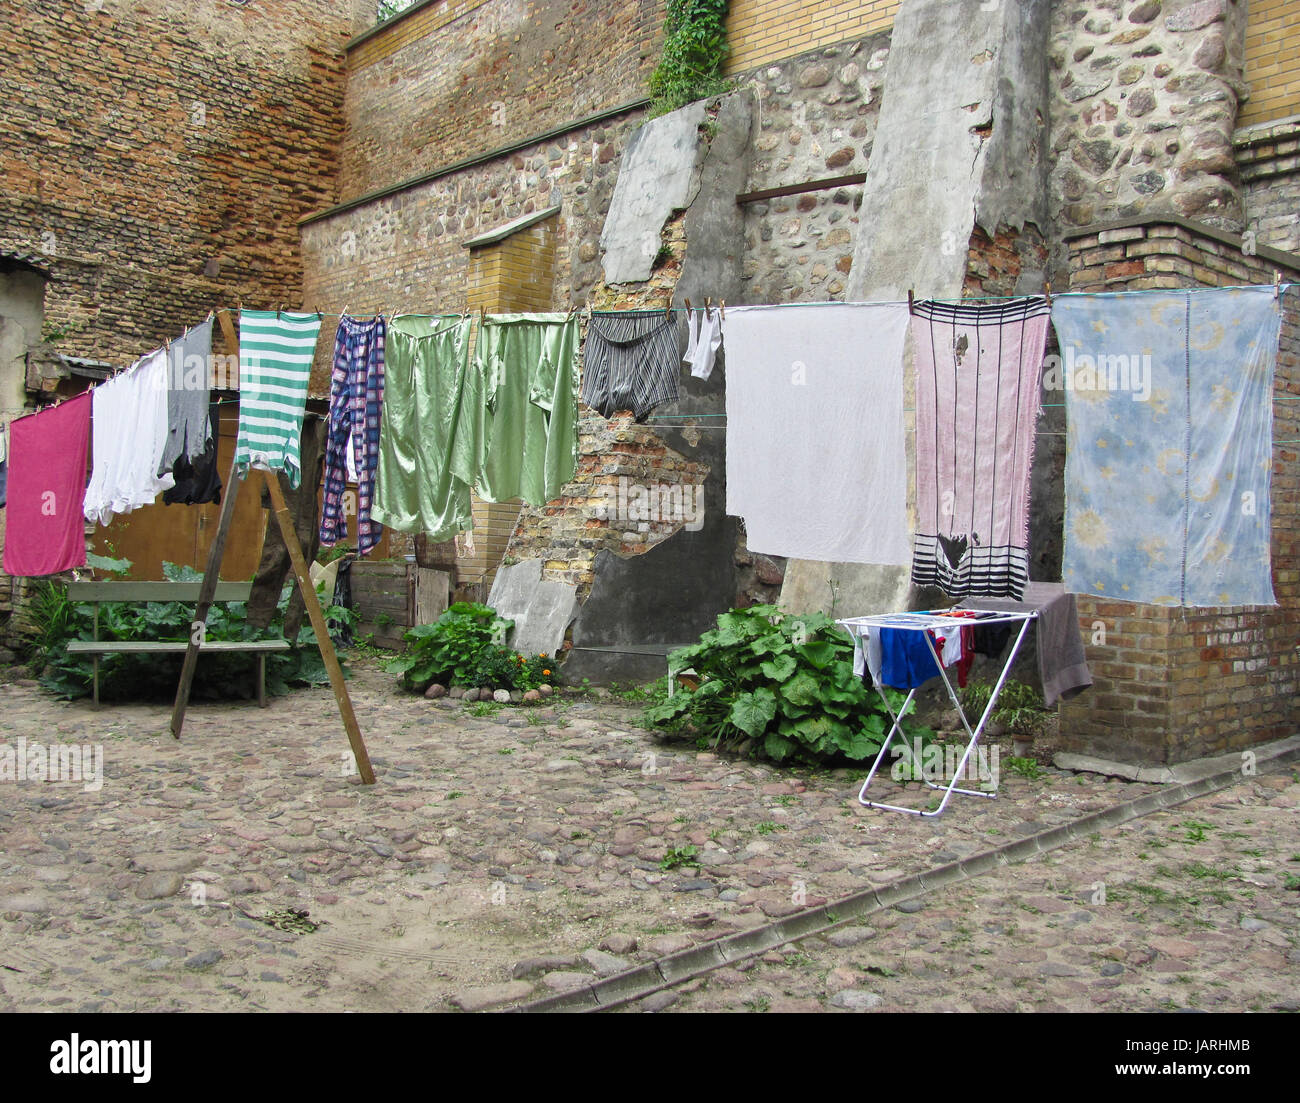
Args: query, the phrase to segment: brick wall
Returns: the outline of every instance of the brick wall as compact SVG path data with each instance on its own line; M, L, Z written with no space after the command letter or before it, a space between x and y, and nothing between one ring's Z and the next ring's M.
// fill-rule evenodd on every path
M303 302L329 309L382 310L386 313L459 311L469 306L470 240L558 204L561 210L554 223L554 276L545 303L549 310L584 304L601 274L598 245L617 170L617 155L643 114L631 111L612 118L351 207L324 212L302 225L301 235L305 274ZM318 389L329 379L323 360L318 356L312 387Z
M1239 129L1234 136L1235 155L1245 194L1248 230L1253 233L1256 243L1285 251L1300 253L1300 119L1287 123L1265 124Z
M341 195L345 200L401 182L484 151L505 146L644 96L648 77L657 60L664 11L662 0L446 0L425 5L354 43L349 50L345 137L342 150Z
M166 0L34 4L0 0L0 95L7 124L0 139L0 234L48 257L55 277L45 303L50 324L79 327L57 346L72 354L125 364L192 324L216 304L296 304L302 280L296 221L333 200L344 86L343 47L352 28L351 2L296 0L239 7L215 0L201 0L181 10Z
M890 29L901 0L731 0L727 23L731 52L728 62L728 72L743 73L763 65L820 47Z
M1174 608L1104 600L1085 594L1078 596L1080 622L1094 679L1093 690L1061 705L1060 749L1141 764L1165 764L1237 749L1293 734L1300 719L1300 669L1295 626L1300 597L1300 466L1300 403L1288 399L1300 396L1300 297L1294 290L1285 296L1282 333L1275 385L1271 553L1276 607ZM1069 240L1073 291L1105 291L1269 283L1278 269L1288 281L1300 274L1300 258L1262 249L1254 255L1242 252L1242 239L1191 224L1153 223L1086 233Z
M1246 36L1246 79L1250 87L1250 96L1243 108L1239 123L1248 126L1271 122L1300 113L1300 0L1249 0Z

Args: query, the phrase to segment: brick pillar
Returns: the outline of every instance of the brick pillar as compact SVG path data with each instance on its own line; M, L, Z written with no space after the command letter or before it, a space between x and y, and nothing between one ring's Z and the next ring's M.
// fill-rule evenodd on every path
M1294 734L1300 722L1300 664L1296 627L1300 601L1300 493L1300 403L1287 399L1300 394L1300 298L1294 290L1285 296L1273 411L1274 464L1271 487L1273 584L1278 605L1182 609L1117 601L1086 594L1077 595L1081 627L1094 680L1093 689L1060 706L1060 750L1140 765L1166 765L1236 750ZM1237 236L1181 220L1156 220L1082 231L1068 238L1072 291L1111 291L1272 283L1276 271L1288 282L1300 275L1300 257L1250 245Z

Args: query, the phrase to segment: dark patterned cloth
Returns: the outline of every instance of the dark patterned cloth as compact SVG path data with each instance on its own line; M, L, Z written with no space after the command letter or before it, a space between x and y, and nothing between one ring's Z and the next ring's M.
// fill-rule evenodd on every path
M210 434L203 449L192 457L181 456L174 461L172 474L175 481L174 486L163 493L163 504L219 504L222 487L222 482L218 468L218 454L220 402L211 402L207 414Z
M655 406L678 399L678 376L681 361L674 322L662 310L600 313L592 315L584 347L582 401L608 418L620 410L632 410L637 421L643 421Z
M380 541L383 526L370 518L379 452L380 414L383 400L386 323L382 316L366 322L343 316L337 330L333 365L320 537L321 545L332 545L347 537L347 523L343 504L347 483L347 449L350 442L357 481L357 541L359 554L364 555Z

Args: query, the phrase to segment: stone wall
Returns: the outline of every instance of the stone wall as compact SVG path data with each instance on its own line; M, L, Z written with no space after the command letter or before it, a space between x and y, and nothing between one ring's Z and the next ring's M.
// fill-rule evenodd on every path
M340 193L345 200L401 182L487 150L508 145L644 96L647 79L656 61L664 13L662 0L448 0L426 5L356 41L350 48Z
M1187 217L1234 230L1242 229L1244 214L1241 193L1235 178L1232 139L1238 103L1244 91L1243 62L1245 3L1237 0L1095 0L1090 4L1056 3L1053 8L1051 55L1053 90L1051 109L1052 145L1055 161L1051 176L1053 208L1065 228L1161 213Z
M865 173L880 107L884 68L890 50L888 33L816 50L763 67L742 80L756 95L758 128L746 193ZM842 186L745 204L745 303L843 300L862 196L861 184Z
M1300 403L1288 400L1300 394L1300 296L1293 290L1285 296L1281 341L1275 384L1271 554L1276 607L1256 606L1186 609L1112 601L1085 594L1077 596L1080 621L1094 682L1092 690L1060 706L1060 750L1142 765L1171 764L1293 735L1300 720L1300 657L1295 648L1295 626L1300 593L1300 455ZM1268 283L1277 268L1291 281L1300 273L1300 259L1263 249L1253 255L1243 251L1243 240L1189 224L1152 220L1144 224L1083 233L1069 240L1073 291L1105 291Z
M3 0L0 88L7 124L0 142L6 180L0 203L3 235L46 257L55 276L46 301L48 323L73 330L58 345L60 351L120 363L131 361L198 320L215 304L296 304L302 281L296 225L298 218L333 201L344 88L343 47L353 27L351 0L296 0L240 7L212 0L182 6L163 0L31 4Z

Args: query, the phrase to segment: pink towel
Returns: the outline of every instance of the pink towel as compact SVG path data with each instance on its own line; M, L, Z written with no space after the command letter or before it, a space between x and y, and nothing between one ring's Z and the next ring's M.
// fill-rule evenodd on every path
M15 420L10 426L8 493L3 569L8 575L22 577L48 575L86 565L83 511L91 405L89 393L72 398L55 408Z
M1049 308L1042 298L1025 298L995 305L916 303L911 324L916 374L916 454L917 532L914 539L912 577L917 585L938 585L951 597L974 595L1020 597L1028 580L1028 536L1030 480Z

